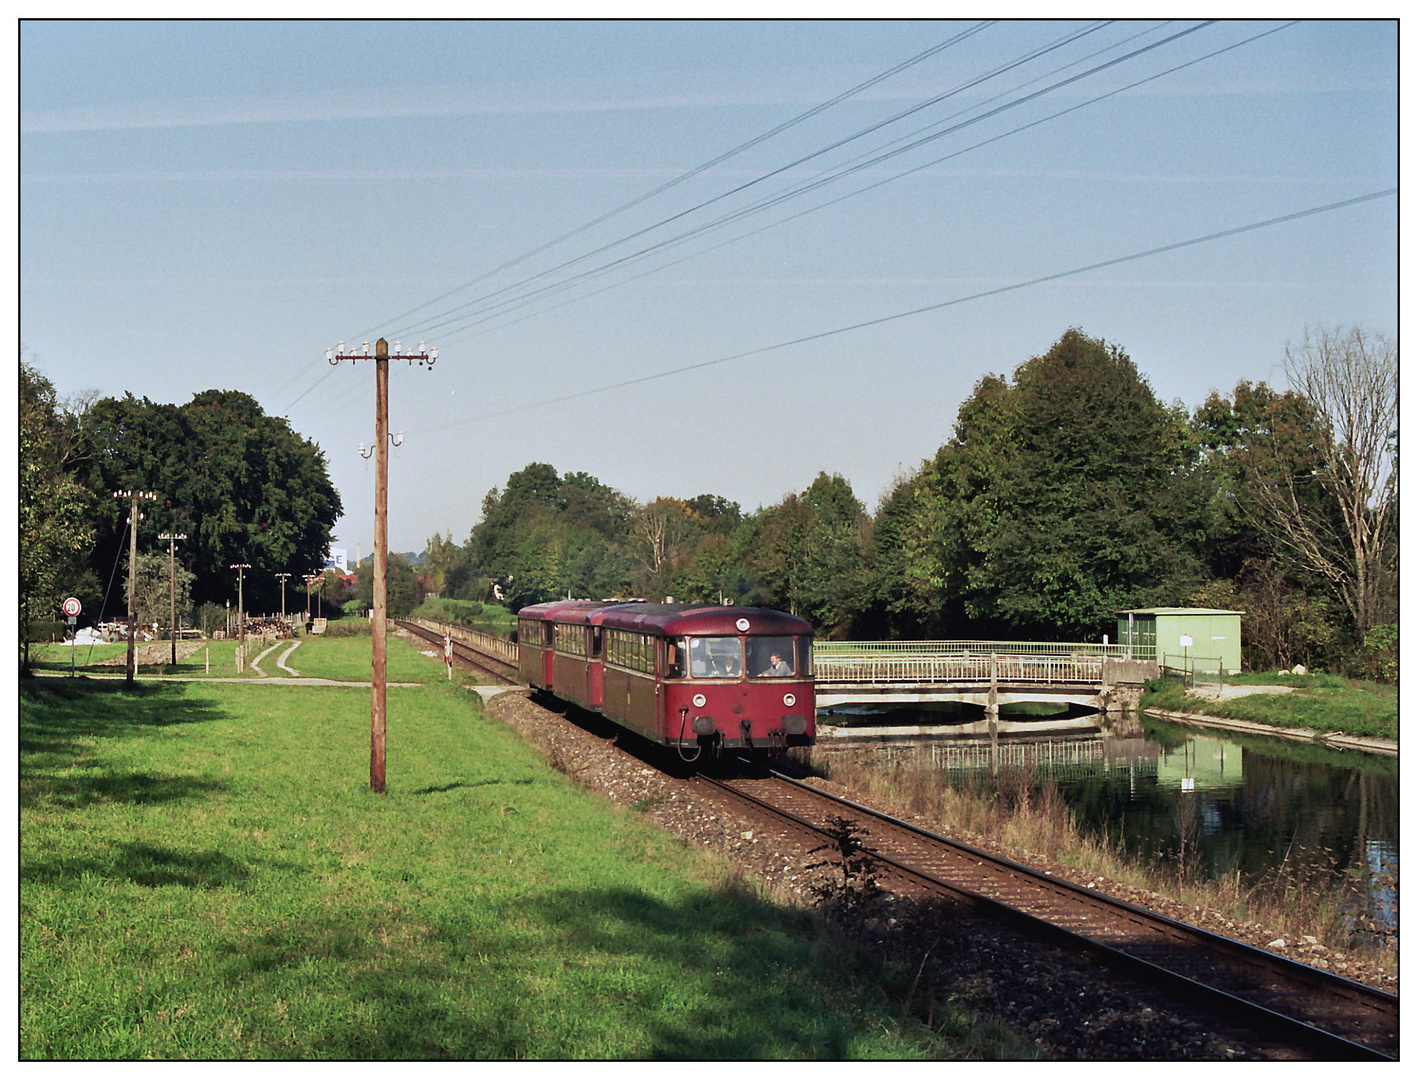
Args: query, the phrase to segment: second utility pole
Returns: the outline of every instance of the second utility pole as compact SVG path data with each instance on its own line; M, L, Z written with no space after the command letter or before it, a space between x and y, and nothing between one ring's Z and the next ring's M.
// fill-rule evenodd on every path
M375 540L372 573L372 673L370 790L381 794L385 792L387 629L387 516L389 435L388 424L389 363L390 357L388 342L381 337L375 344L376 390L376 431ZM425 354L422 341L418 353L403 353L396 342L396 358L411 363L415 360L431 369L437 358L437 349ZM337 348L326 352L326 359L335 366L344 360L356 361L369 358L368 343L364 343L362 355L345 353L342 341Z
M387 649L387 501L389 444L388 431L389 354L387 340L380 338L375 347L376 389L376 428L375 533L372 578L373 620L370 788L377 793L385 793L386 693Z

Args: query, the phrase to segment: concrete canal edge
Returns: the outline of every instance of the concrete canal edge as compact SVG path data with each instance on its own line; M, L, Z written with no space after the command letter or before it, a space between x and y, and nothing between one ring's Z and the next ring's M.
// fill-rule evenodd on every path
M1282 728L1250 721L1208 715L1145 709L1147 715L1187 725L1284 738L1320 744L1331 748L1394 756L1398 755L1398 741L1331 732L1327 733L1308 728Z

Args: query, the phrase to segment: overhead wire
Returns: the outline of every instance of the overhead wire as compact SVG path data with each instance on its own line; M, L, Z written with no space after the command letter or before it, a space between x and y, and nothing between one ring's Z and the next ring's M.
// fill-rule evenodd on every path
M493 331L625 285L807 216L879 187L892 183L970 152L1072 113L1240 47L1295 25L1299 21L1291 21L1110 91L924 163L739 235L593 291L479 331L485 333ZM465 340L472 334L466 334L450 339L450 344Z
M995 20L983 20L909 58L723 153L594 219L445 293L356 335L361 340L373 334L381 327L406 317L524 261L615 217L792 128L975 35L995 24ZM280 412L284 415L322 385L334 372L326 370ZM277 394L283 393L295 379L282 385Z
M882 316L699 362L504 409L466 417L427 429L436 431L546 407L704 369L892 322L942 310L951 307L1211 242L1396 195L1399 190L1395 187L1242 225L1171 243L947 300Z
M555 292L569 288L682 244L733 223L877 166L911 151L1070 85L1214 24L1214 20L1187 28L1160 41L1155 42L1034 91L952 125L864 159L860 159L773 195L767 196L755 203L729 212L715 219L556 283L539 288L514 301L504 301L499 307L510 305L525 306ZM927 166L919 166L815 207L831 205L914 173ZM483 314L464 329L469 330L508 313L502 309ZM474 317L464 316L427 327L427 332L458 324ZM1090 100L1086 105L1114 96L1123 90L1114 90ZM1138 81L1123 89L1129 89L1161 76L1155 75ZM1084 106L1080 105L1064 110L1045 120L1061 116ZM467 339L465 335L448 339L448 344ZM1178 65L1167 72L1178 70L1198 61L1191 61L1186 64ZM1036 121L1015 130L1023 130L1046 121ZM982 146L1006 136L1002 135L975 145ZM814 211L810 210L783 220L792 220ZM749 237L765 230L761 229L743 235ZM717 245L707 250L714 250L725 245ZM1223 49L1209 55L1217 55L1227 49ZM643 274L629 280L639 280ZM589 295L598 295L601 289Z
M689 207L531 276L402 329L398 333L415 332L427 333L459 321L458 313L566 269L639 238L785 173L804 164L911 116L1101 29L1108 22L1098 22L1072 32L984 73L845 136ZM680 235L691 236L714 223ZM655 250L670 240L641 250ZM624 260L616 260L604 265L613 267Z
M952 37L935 45L766 131L595 218L516 257L455 288L377 324L358 336L362 338L487 279L503 271L517 265L605 222L802 123L834 106L971 37L993 24L997 20L984 20Z

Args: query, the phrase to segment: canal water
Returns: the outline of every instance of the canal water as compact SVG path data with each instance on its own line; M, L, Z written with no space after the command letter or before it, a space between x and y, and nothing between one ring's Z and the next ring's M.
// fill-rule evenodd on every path
M1330 749L1289 740L1204 731L1145 717L1130 727L1105 734L1091 717L1038 721L1047 731L1033 734L1027 716L1003 725L1010 733L992 741L973 724L950 724L951 714L898 713L870 716L821 715L817 759L843 753L892 765L911 763L935 772L942 784L978 788L996 781L1004 770L1026 771L1036 785L1052 782L1066 799L1082 831L1111 839L1141 865L1164 864L1194 877L1222 879L1238 875L1246 886L1283 884L1304 889L1346 889L1349 921L1356 938L1397 939L1398 808L1398 759ZM821 737L823 724L866 723L878 734L854 741ZM905 726L931 732L901 739L884 733Z

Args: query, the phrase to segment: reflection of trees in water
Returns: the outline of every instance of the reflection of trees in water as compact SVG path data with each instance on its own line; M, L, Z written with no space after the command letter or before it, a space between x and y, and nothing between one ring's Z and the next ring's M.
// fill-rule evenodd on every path
M1090 738L1031 740L924 745L918 742L873 751L859 746L852 753L922 773L920 782L991 794L1000 801L1020 800L1019 779L1027 774L1036 785L1056 784L1081 831L1111 840L1138 862L1175 873L1181 882L1233 880L1239 890L1288 908L1303 904L1314 909L1316 919L1330 916L1362 932L1396 928L1398 787L1396 771L1386 762L1365 759L1354 765L1320 748L1283 746L1271 751L1228 743L1227 756L1238 750L1242 766L1237 785L1180 792L1158 777L1158 762L1164 744L1154 739ZM1171 751L1187 753L1188 736L1164 741Z

